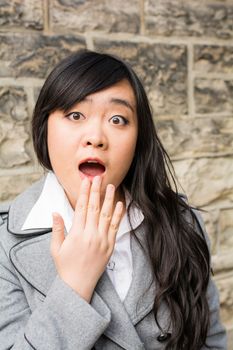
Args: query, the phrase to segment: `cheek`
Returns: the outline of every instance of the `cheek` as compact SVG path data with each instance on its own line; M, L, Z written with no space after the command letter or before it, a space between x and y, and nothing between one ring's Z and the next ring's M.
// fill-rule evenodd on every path
M69 147L69 142L68 144L69 137L66 136L66 131L59 122L51 118L51 120L48 120L48 130L47 141L49 157L53 168L57 166L56 165L66 161L69 157L67 153L68 153Z

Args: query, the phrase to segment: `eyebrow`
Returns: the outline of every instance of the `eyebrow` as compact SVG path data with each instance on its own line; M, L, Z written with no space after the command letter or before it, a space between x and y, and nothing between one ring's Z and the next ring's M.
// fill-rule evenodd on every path
M115 104L122 105L128 108L134 113L135 111L133 107L127 100L119 98L112 98L111 97L110 102Z
M122 105L128 108L129 108L134 114L135 110L132 104L128 101L124 99L120 98L113 98L115 97L111 98L109 102L115 104ZM85 101L91 101L93 100L89 97L87 96L80 102Z

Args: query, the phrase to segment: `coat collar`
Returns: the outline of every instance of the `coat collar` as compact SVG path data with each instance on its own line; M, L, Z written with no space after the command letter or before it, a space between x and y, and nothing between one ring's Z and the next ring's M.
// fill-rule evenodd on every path
M135 329L135 325L139 322L152 310L153 306L155 291L155 283L151 284L152 276L151 270L145 254L134 237L131 238L134 269L132 282L124 303L122 303L106 271L103 273L95 289L91 303L94 308L99 310L103 302L108 306L111 312L111 319L110 324L104 334L124 349L131 350L143 350L144 347ZM33 237L22 241L11 249L10 256L12 263L20 275L38 291L45 296L46 296L56 276L56 271L49 249L51 233L48 233L41 236Z
M123 304L113 286L107 272L103 273L95 289L91 303L95 309L101 308L100 298L108 306L111 312L111 322L104 334L125 349L130 350L145 349L136 331L134 326L144 318L153 308L155 292L156 287L154 282L152 283L153 277L151 267L146 254L138 242L138 239L145 248L143 225L142 223L135 232L137 237L132 235L131 240L131 244L133 260L133 276L131 285ZM8 229L10 233L25 238L11 248L10 255L12 262L17 270L23 278L42 294L46 296L49 289L56 275L56 270L49 249L51 232L51 228L40 230L32 230L22 231L21 228L31 208L37 199L43 187L44 179L42 179L21 195L14 201L10 208L9 212ZM164 320L168 317L166 307L163 308Z

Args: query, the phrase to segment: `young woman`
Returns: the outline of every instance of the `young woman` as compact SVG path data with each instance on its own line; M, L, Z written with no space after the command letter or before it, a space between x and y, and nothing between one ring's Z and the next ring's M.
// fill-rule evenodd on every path
M172 189L167 172L169 159L156 134L148 101L144 90L134 71L124 62L112 56L88 51L83 51L72 55L57 65L47 79L40 93L33 115L32 128L34 147L39 161L49 171L47 176L19 196L7 207L1 209L0 244L0 349L74 350L95 349L100 350L179 349L226 349L226 335L219 319L219 304L217 290L210 276L210 258L203 225L198 212L189 207L185 198Z

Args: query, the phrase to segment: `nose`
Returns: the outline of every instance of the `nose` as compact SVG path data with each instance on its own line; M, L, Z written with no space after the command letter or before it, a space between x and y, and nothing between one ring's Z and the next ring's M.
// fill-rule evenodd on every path
M86 147L91 147L105 149L107 148L107 139L102 126L100 125L96 125L96 122L94 126L93 124L91 128L89 125L89 127L83 138L83 145Z

